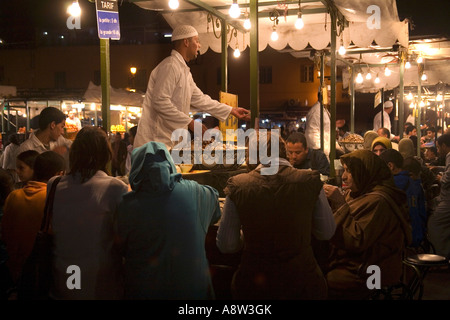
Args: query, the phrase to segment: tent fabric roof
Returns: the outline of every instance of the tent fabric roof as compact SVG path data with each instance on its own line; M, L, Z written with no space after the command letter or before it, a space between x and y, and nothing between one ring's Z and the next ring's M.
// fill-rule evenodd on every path
M141 107L143 102L144 95L142 93L138 93L130 92L124 89L117 89L110 87L110 104L128 106ZM83 97L85 101L90 102L98 103L102 103L102 90L101 86L97 86L91 82L90 82L86 91Z
M303 50L309 45L313 48L319 50L327 48L330 42L331 33L330 25L331 17L322 1L304 1L301 7L304 13L309 10L310 14L303 13L304 27L298 31L294 26L298 10L298 1L289 1L281 2L270 0L258 0L259 10L259 51L263 50L268 46L280 51L288 46L295 50ZM334 0L334 4L349 23L342 33L344 45L348 46L351 42L358 47L365 48L375 42L380 46L391 46L398 41L402 46L408 47L408 22L398 20L396 0ZM140 0L133 3L144 9L161 11L168 24L173 28L180 24L189 24L195 27L199 33L201 45L200 54L205 53L209 48L217 53L221 52L221 39L215 36L220 34L220 26L213 31L213 21L208 21L208 14L205 10L184 12L181 9L192 9L197 8L188 2L180 0L179 11L169 9L167 0ZM228 44L233 50L237 47L243 52L249 45L250 37L249 32L243 33L238 30L236 36L229 34ZM202 2L227 16L232 0L203 0ZM279 15L276 27L279 39L273 42L270 37L275 23L266 15L276 10ZM241 6L241 13L249 9L244 7L248 2L238 1ZM379 25L373 24L373 18L379 14ZM233 20L242 24L244 20L242 14L240 18ZM287 11L291 15L284 15Z

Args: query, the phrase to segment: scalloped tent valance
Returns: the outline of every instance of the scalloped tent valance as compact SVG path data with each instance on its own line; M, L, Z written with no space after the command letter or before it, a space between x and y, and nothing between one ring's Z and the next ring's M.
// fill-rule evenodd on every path
M301 7L303 12L310 12L303 14L304 28L298 31L294 26L297 15L285 15L286 12L294 13L298 12L298 1L290 1L280 2L265 0L258 0L259 7L258 50L262 51L268 46L278 50L283 50L288 46L295 50L303 50L309 45L318 51L329 47L331 37L330 16L326 7L321 1L304 1ZM365 48L370 46L373 42L382 47L391 46L397 42L407 48L409 38L407 21L399 21L395 0L335 0L334 4L341 14L349 22L342 33L343 42L347 47L351 42L358 47ZM168 0L142 0L133 3L144 9L161 11L168 24L173 28L180 24L192 24L198 31L201 44L200 54L205 53L209 48L215 52L221 53L220 25L217 29L215 23L208 18L208 11L182 11L198 8L188 2L181 0L179 9L173 11L168 8ZM228 44L233 50L237 47L243 52L249 45L250 39L249 32L244 33L237 31L236 35L228 33ZM228 15L228 9L233 0L202 0L205 5L215 8L224 15ZM279 14L276 28L279 38L276 42L269 39L273 30L274 22L266 15L275 10ZM237 2L243 6L250 1L246 0ZM234 20L243 24L242 14L240 18ZM241 8L241 13L248 12L248 8Z

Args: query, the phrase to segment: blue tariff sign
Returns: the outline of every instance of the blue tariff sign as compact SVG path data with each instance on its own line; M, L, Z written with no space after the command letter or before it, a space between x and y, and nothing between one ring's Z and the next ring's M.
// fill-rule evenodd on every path
M105 39L120 40L120 29L118 7L117 0L96 0L97 25L98 27L98 35L100 39Z

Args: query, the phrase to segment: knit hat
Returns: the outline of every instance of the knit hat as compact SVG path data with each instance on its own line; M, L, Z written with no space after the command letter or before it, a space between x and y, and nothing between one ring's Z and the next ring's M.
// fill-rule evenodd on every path
M384 102L384 109L391 108L393 108L393 105L392 101L388 100L389 101Z
M190 38L191 37L198 36L198 34L197 30L193 27L189 25L180 25L175 28L172 33L172 38L171 40L172 42L177 40Z
M388 138L380 136L373 140L371 147L372 152L373 150L373 149L376 145L381 144L387 149L392 149L392 145L390 140Z

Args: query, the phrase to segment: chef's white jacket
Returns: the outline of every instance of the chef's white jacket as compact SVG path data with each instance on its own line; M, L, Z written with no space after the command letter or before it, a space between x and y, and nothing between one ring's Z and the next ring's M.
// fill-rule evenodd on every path
M169 150L174 144L171 139L172 133L174 130L182 128L187 129L188 124L193 120L189 116L189 111L198 112L205 112L210 114L220 120L225 121L229 115L232 107L214 100L209 96L205 94L198 88L193 79L189 68L180 53L173 49L171 55L163 60L151 73L146 93L143 104L142 116L139 123L137 132L134 143L134 148L139 147L150 141L156 141L165 143Z
M321 139L321 131L320 108L321 106L319 102L316 102L311 108L308 113L306 117L305 137L306 137L308 148L315 149L320 149L321 147L320 143ZM323 117L324 146L323 150L328 159L330 152L330 115L328 110L324 106Z

